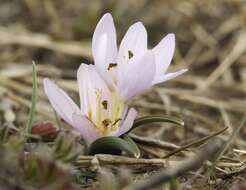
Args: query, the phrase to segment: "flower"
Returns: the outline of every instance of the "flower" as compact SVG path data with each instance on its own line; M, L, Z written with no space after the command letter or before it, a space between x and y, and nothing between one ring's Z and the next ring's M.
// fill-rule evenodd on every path
M94 65L81 64L77 74L80 98L80 108L76 105L70 97L52 81L48 79L44 79L44 89L52 106L58 114L63 119L72 126L79 130L86 142L90 144L97 139L104 136L119 136L127 132L132 126L138 112L133 108L128 108L128 101L133 97L154 85L171 79L187 71L187 69L183 69L173 73L166 73L173 56L175 45L175 38L173 34L169 34L165 37L152 49L147 49L147 33L142 23L138 22L134 24L129 28L121 42L118 51L116 41L116 32L111 14L106 13L101 19L97 25L92 40L92 52L94 60Z
M79 88L80 100L80 109L67 94L53 82L48 79L44 79L43 83L44 85L44 90L52 106L60 117L62 118L69 124L78 130L87 143L89 144L101 137L106 136L119 136L125 133L132 127L134 119L136 118L137 114L136 110L133 108L128 109L128 105L121 101L115 92L110 90L104 81L97 72L94 66L92 65L81 64L80 68L78 70L77 75Z
M129 27L119 46L119 50L117 49L116 34L114 23L111 14L107 13L100 20L95 29L92 41L92 52L96 68L101 76L111 89L114 88L118 93L122 99L126 101L154 85L169 80L178 76L187 71L187 69L183 69L172 73L166 73L167 70L170 64L174 53L175 45L175 38L174 34L169 34L166 36L152 49L147 49L147 33L144 25L140 22L138 22Z

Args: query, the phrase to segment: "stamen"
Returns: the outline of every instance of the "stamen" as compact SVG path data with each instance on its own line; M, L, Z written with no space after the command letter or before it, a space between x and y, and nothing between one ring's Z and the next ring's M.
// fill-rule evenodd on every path
M100 126L101 125L102 117L101 102L101 97L102 91L101 93L100 89L96 89L95 94L96 92L97 106L97 125Z
M131 59L134 55L132 51L130 50L128 50L128 58Z
M108 102L109 101L106 100L102 101L102 103L103 109L107 110L108 106Z
M111 70L110 69L117 66L117 63L110 63L108 66L107 70Z
M90 111L88 111L88 117L91 121L92 119L92 112Z
M112 125L113 126L115 126L118 122L122 120L121 118L117 118Z
M102 125L105 127L108 127L110 125L111 121L109 118L107 118L102 121Z

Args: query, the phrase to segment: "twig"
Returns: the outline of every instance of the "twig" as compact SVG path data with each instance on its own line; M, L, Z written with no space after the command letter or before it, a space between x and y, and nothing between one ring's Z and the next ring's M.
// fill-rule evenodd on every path
M228 129L228 127L227 127L223 128L223 129L216 132L208 136L202 138L194 142L192 142L179 148L180 149L175 150L164 157L165 158L167 158L175 154L193 146L198 146L206 142L210 139L222 133Z
M224 60L217 68L207 79L200 88L203 89L207 88L209 86L217 80L232 64L245 52L246 46L246 34L243 32L241 32L241 33L239 36L236 44L228 55Z
M174 167L163 170L161 173L141 183L139 183L130 187L129 188L129 189L136 190L146 190L157 187L164 183L170 182L170 180L171 180L185 174L186 172L200 168L203 163L207 160L212 158L217 151L218 151L222 144L223 143L219 140L215 140L205 146L197 155L191 158L189 158L182 162L178 164Z
M143 137L130 133L129 136L135 141L140 144L152 146L169 150L171 149L171 150L180 148L181 147L172 143L159 140L153 139L154 138Z
M227 172L225 173L221 176L219 177L226 178L237 175L246 171L246 164L233 171Z
M52 40L48 35L35 33L27 32L17 32L6 29L8 28L1 27L0 30L0 45L18 45L29 46L39 48L43 48L63 53L67 54L72 56L85 57L90 59L92 57L91 54L90 50L87 44L85 43L70 42L60 41L60 42Z
M77 166L89 165L93 164L90 162L95 158L97 158L99 162L101 162L107 164L125 164L130 165L147 164L160 164L164 166L166 165L166 160L162 159L139 159L127 157L121 156L102 154L98 154L94 156L79 156L78 160L77 161Z
M241 113L243 113L246 105L244 101L236 102L221 100L216 100L208 97L196 95L192 95L190 92L192 91L173 89L166 89L160 90L159 88L159 92L161 93L165 93L171 95L177 96L179 99L202 105L218 109L219 104L220 106L220 107L226 110L233 111Z
M223 149L218 153L217 154L216 158L215 156L214 164L216 164L216 163L225 152L228 148L232 142L235 138L236 136L245 124L246 122L246 115L244 115L238 127L234 130L229 139L228 139L223 147Z
M160 158L164 157L165 153L164 155L164 152L160 152L155 150L155 149L152 148L154 147L149 147L142 145L138 145L141 150L149 155L151 155L156 158Z
M173 106L171 108L170 106L170 111L179 113L180 112L185 115L201 121L208 125L209 126L213 127L216 126L216 123L210 120L204 116L200 114L197 112L192 111L187 109L181 110L180 108ZM150 109L154 109L164 111L166 110L164 106L156 103L152 103L150 104L145 101L141 100L134 104L135 105L141 107L142 107Z

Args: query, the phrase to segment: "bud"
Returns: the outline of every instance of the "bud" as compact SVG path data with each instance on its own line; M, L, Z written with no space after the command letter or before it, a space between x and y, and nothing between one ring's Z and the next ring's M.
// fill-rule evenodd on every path
M52 123L40 123L33 125L33 126L31 130L31 133L35 135L38 135L43 139L41 140L48 141L54 140L57 136L59 132L59 130L55 127L54 127Z

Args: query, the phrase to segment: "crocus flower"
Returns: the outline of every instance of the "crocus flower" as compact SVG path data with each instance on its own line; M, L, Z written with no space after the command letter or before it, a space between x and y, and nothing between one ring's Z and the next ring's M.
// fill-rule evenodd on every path
M48 79L44 79L44 90L51 104L60 117L72 126L79 130L83 137L89 144L100 137L107 136L119 136L127 132L132 126L137 114L136 110L127 106L128 101L133 97L154 85L171 79L185 72L186 68L173 73L166 73L173 56L175 45L175 39L173 34L169 34L161 40L159 44L152 49L147 49L147 33L142 23L138 22L132 25L128 30L120 44L119 50L117 49L115 28L111 14L107 13L102 17L97 26L94 33L92 43L92 52L95 65L90 65L82 64L78 70L77 74L80 97L80 108L76 105L68 95L53 82Z
M124 101L129 100L136 95L156 84L167 81L180 75L187 71L187 69L183 69L172 73L167 73L167 70L171 62L174 52L175 46L175 38L174 34L169 34L166 36L152 49L147 49L147 33L144 25L140 22L133 24L128 30L122 40L118 49L117 50L116 33L114 23L111 14L107 13L100 20L95 29L92 41L92 51L96 69L107 83L109 87L115 89Z
M77 75L79 88L80 100L80 109L67 94L53 82L48 79L44 79L43 83L45 92L52 106L55 110L59 116L72 126L77 129L88 144L101 137L106 136L119 136L125 133L132 127L134 119L136 118L137 114L136 110L133 108L128 109L128 106L122 101L119 98L115 92L110 90L104 81L98 73L93 65L82 64L78 70Z

